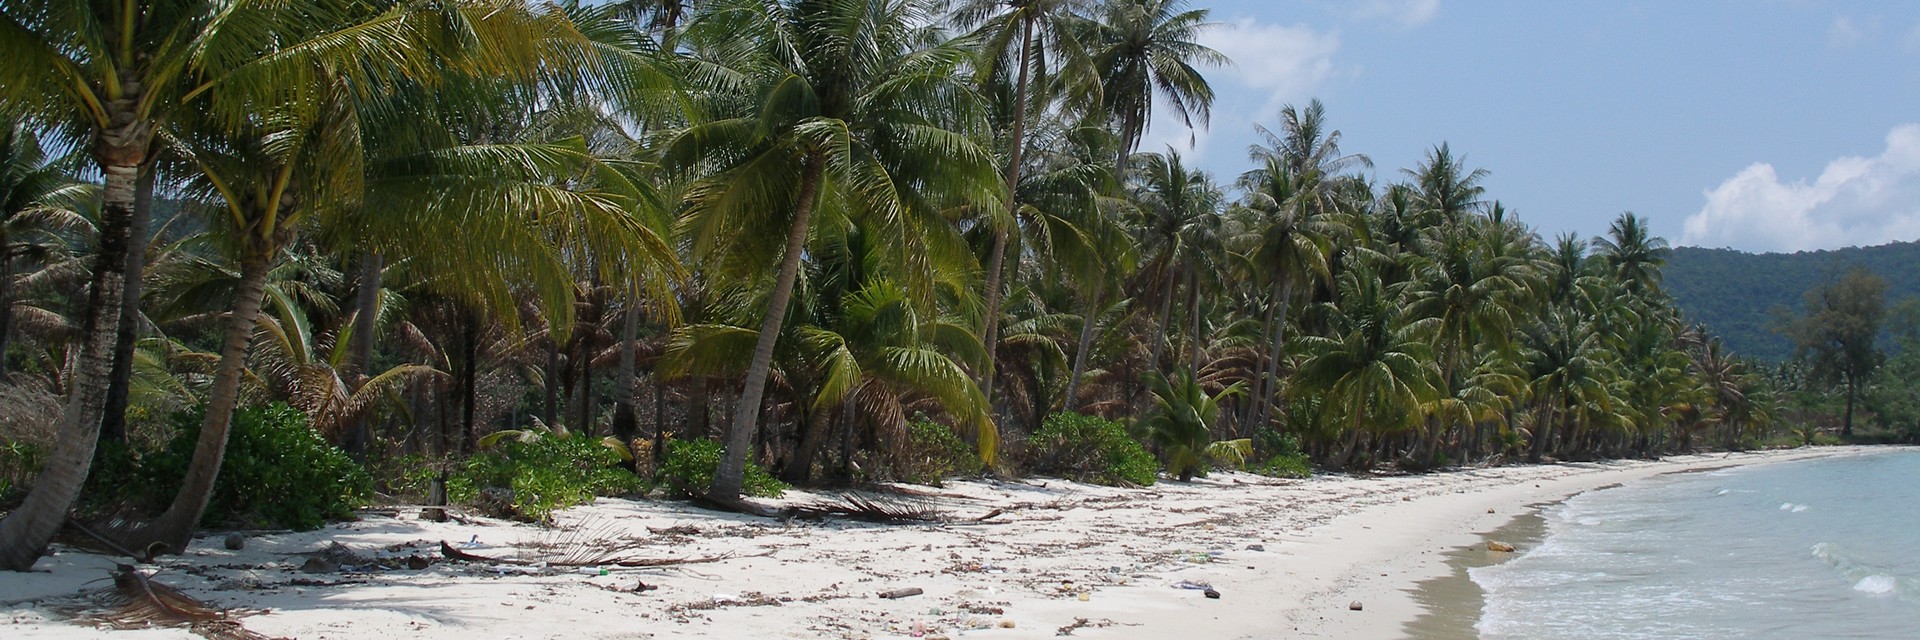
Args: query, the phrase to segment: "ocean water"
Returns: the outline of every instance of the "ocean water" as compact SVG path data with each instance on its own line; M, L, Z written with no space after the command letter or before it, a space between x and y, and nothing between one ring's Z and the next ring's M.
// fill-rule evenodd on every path
M1546 510L1547 532L1541 543L1509 562L1468 572L1487 594L1477 630L1487 639L1861 638L1920 639L1920 450L1891 451L1658 477L1576 497Z

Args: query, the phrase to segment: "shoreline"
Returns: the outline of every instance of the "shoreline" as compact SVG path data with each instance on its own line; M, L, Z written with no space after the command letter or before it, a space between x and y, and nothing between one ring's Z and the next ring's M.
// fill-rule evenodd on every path
M1451 575L1458 551L1548 504L1600 487L1674 472L1890 450L1856 446L1672 457L1663 460L1511 466L1400 476L1320 476L1299 482L1228 472L1190 483L1165 482L1141 489L1118 489L1048 479L952 482L916 498L955 519L945 525L878 525L843 522L783 522L696 509L678 502L607 500L561 513L559 530L480 519L468 524L423 522L413 513L372 517L311 532L259 536L236 553L213 537L197 540L186 555L164 559L156 579L218 606L269 610L243 619L248 628L269 636L307 639L382 636L560 638L586 633L617 638L788 637L792 638L1085 637L1404 637L1429 609L1416 594L1422 583ZM0 576L0 625L16 638L120 637L125 634L73 625L51 611L82 590L98 588L115 559L67 551L41 561L38 573ZM605 575L438 561L438 541L479 541L470 551L493 557L526 557L539 544L623 545L629 558L721 558L699 565L611 570ZM427 569L303 573L302 561L336 541L360 557L433 556ZM878 591L918 587L924 594L898 599L877 598ZM192 638L185 630L142 630L140 637ZM1211 584L1222 596L1215 601L1182 583ZM781 502L805 503L826 497L795 491Z

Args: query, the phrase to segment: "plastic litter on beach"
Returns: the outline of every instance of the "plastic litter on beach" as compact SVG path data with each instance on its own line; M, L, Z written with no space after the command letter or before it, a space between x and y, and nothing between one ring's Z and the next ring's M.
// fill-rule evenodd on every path
M1183 580L1171 585L1171 588L1193 590L1211 590L1212 586L1207 582Z

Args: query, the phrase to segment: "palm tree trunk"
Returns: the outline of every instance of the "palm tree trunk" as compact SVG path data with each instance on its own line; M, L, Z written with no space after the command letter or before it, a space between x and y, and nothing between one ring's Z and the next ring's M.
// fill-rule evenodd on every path
M10 344L13 273L13 255L10 239L3 228L0 228L0 383L4 383L8 376L7 352Z
M1078 410L1078 392L1086 370L1100 313L1099 304L1100 285L1094 285L1093 289L1087 294L1081 331L1079 337L1074 361L1064 399L1064 409L1068 411Z
M240 378L245 367L245 360L262 304L266 278L275 252L272 248L258 247L245 252L241 260L241 279L233 304L203 423L197 439L194 454L181 489L168 509L151 524L129 536L127 547L155 553L183 553L190 541L192 531L199 521L212 495L221 466L238 399Z
M1857 387L1855 377L1850 374L1846 377L1846 404L1841 435L1844 439L1852 437Z
M378 253L364 252L360 259L360 272L356 286L355 304L356 308L353 327L353 342L350 361L358 385L364 385L372 366L372 357L377 339L376 333L383 266L383 259ZM358 417L350 428L347 451L359 460L363 460L372 442L370 411Z
M555 428L559 415L559 395L561 372L559 357L560 346L553 334L551 325L548 332L544 387L543 419L548 428Z
M630 293L628 308L623 320L615 396L615 407L613 416L612 433L624 443L630 445L632 439L637 432L637 419L635 410L636 364L637 357L636 345L640 314L638 310L638 291Z
M1010 138L1009 161L1006 179L1008 226L995 229L987 270L985 320L982 335L982 342L985 359L978 382L988 407L992 406L1005 255L1011 234L1018 206L1016 197L1023 161L1025 125L1031 56L1032 22L1031 18L1023 20L1019 71L1015 87L1015 104Z
M458 448L464 453L470 453L478 436L475 415L477 400L477 364L479 356L478 342L482 319L478 311L468 311L464 314L461 373L462 389L461 437Z
M782 470L782 481L795 485L804 485L810 482L814 458L823 443L828 439L830 428L829 416L823 411L809 411L805 416L805 422L802 428L802 436L793 453Z
M1265 426L1274 414L1273 408L1279 387L1280 363L1285 342L1285 331L1289 306L1293 288L1290 279L1281 279L1276 281L1274 306L1276 313L1264 376L1267 381L1265 392L1262 396L1255 423L1256 427Z
M1158 328L1152 339L1148 371L1157 373L1161 371L1160 363L1165 347L1170 340L1168 335L1172 318L1172 302L1178 293L1177 281L1179 277L1177 272L1173 278L1166 279L1170 282L1174 282L1162 296L1162 303L1159 311Z
M726 436L726 445L707 496L722 501L737 501L744 479L744 470L756 427L757 416L770 372L774 348L793 293L811 216L826 169L821 158L810 156L805 167L782 262L760 331L731 427Z
M72 391L62 411L55 447L22 504L0 519L0 570L29 571L57 530L61 527L90 470L105 404L112 345L117 339L128 233L134 207L135 187L139 170L136 162L103 165L104 184L98 248L83 317L85 343L74 365L69 387Z
M101 438L109 441L124 442L126 438L126 414L134 353L138 335L137 324L140 312L141 288L154 190L155 168L152 163L144 164L137 179L133 212L128 229L128 239L118 325L123 329L117 333L109 379L108 396L102 419Z
M1536 420L1529 444L1529 461L1537 463L1541 460L1544 453L1548 438L1551 432L1554 409L1553 404L1550 400L1543 409L1541 415Z
M1189 355L1189 369L1195 376L1199 375L1201 368L1201 358L1200 333L1202 317L1200 307L1198 279L1198 270L1189 270L1189 281L1188 285L1189 301L1188 310L1190 326L1188 347Z

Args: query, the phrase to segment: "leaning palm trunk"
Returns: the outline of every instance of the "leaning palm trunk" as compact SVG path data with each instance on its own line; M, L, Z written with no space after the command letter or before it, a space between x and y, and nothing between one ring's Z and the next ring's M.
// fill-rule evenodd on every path
M1005 255L1012 229L1003 226L995 230L987 271L985 319L982 335L984 361L978 385L990 410L994 392L994 383ZM1006 185L1008 190L1007 211L1009 218L1017 214L1017 191L1022 169L1029 74L1031 65L1032 19L1023 20L1019 71L1015 88L1015 100L1010 139L1009 160Z
M197 438L193 457L181 489L168 509L152 523L128 536L126 547L155 553L183 553L212 495L221 466L237 403L240 379L245 367L245 359L262 306L265 284L275 250L265 247L255 247L245 251L241 261L241 279L234 300L203 423Z
M1176 271L1175 277L1168 279L1167 290L1163 293L1161 306L1159 310L1158 327L1156 333L1151 337L1152 341L1148 371L1156 373L1161 371L1160 363L1167 344L1171 339L1169 333L1172 316L1172 302L1179 292L1177 282L1179 278Z
M1079 408L1078 394L1087 366L1100 313L1099 302L1100 287L1096 285L1087 295L1086 306L1074 361L1064 399L1064 408L1070 412Z
M1278 392L1280 365L1285 338L1285 332L1287 317L1292 291L1292 284L1289 280L1282 283L1276 283L1274 304L1276 310L1267 361L1262 365L1266 368L1263 377L1266 382L1254 423L1255 431L1269 423L1274 413L1272 409Z
M8 376L6 355L9 345L12 312L13 258L10 248L11 243L4 228L0 228L0 383L4 383Z
M98 249L83 318L86 339L74 367L70 384L71 393L63 410L55 447L23 503L0 520L0 570L28 571L64 521L89 472L106 403L111 351L120 329L120 308L128 233L134 207L135 184L139 172L136 154L111 154L130 157L125 163L103 163L104 191ZM114 130L110 137L128 137L127 130ZM144 150L144 141L136 146ZM130 124L128 130L139 130Z
M810 157L804 170L783 259L748 369L741 396L735 410L731 428L726 435L726 445L707 496L720 501L737 501L744 481L744 470L757 427L759 409L770 372L773 353L797 277L803 248L809 229L809 221L825 170L823 160Z

